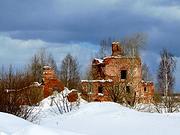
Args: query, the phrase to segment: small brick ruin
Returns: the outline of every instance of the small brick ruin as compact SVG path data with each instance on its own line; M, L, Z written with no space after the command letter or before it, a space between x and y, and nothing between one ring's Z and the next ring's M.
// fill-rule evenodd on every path
M53 94L54 91L62 92L65 88L64 84L58 79L53 69L49 66L44 66L43 69L43 86L44 98L45 98ZM75 102L77 101L79 97L78 96L78 92L76 90L72 90L67 96L68 101L71 102Z
M136 102L143 103L151 103L154 93L154 86L153 82L147 81L149 82L145 82L142 78L142 67L141 58L138 56L129 56L123 55L123 50L119 42L113 42L112 45L112 55L110 56L105 57L103 60L95 58L92 62L92 70L93 80L83 80L81 81L82 87L82 96L86 98L87 100L92 101L112 101L110 93L113 87L118 84L119 85L125 85L126 87L126 91L129 91L131 88L134 92L136 97L135 98Z
M48 97L48 96L53 94L53 91L57 91L60 92L64 90L64 84L58 79L57 78L53 69L49 66L44 66L43 69L43 74L42 76L43 80L43 84L44 98Z

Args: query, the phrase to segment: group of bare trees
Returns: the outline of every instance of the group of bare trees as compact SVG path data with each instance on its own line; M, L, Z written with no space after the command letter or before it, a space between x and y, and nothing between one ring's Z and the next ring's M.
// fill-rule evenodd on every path
M55 69L56 69L56 65L54 60L51 54L47 53L45 49L41 49L33 56L31 61L30 62L25 68L21 68L21 70L16 70L16 68L10 65L9 67L4 67L2 66L0 73L0 111L10 113L21 117L25 119L28 119L32 113L34 109L33 105L34 106L44 98L42 87L36 86L35 86L34 82L38 82L41 83L42 79L42 67L47 64L49 64ZM30 107L27 106L32 106Z
M41 49L35 54L34 55L31 60L30 64L28 65L28 69L31 74L33 75L34 79L34 81L39 82L43 81L42 80L43 66L51 66L55 72L57 74L58 74L58 70L56 62L52 54L48 52L47 51L47 50L43 48Z
M147 41L147 35L144 33L136 33L134 34L123 38L121 42L122 42L123 49L124 51L124 55L134 57L136 57L140 55L140 51L143 47L144 49Z
M121 45L123 49L123 55L128 56L134 57L135 55L135 57L140 55L140 51L143 47L144 49L146 44L147 39L147 35L144 33L135 33L135 34L128 36L127 36L122 39L121 40ZM115 41L115 39L109 38L105 39L104 39L100 41L98 55L97 53L97 57L101 59L111 54L111 46L113 41Z
M1 68L0 73L0 79L1 77L0 84L0 110L1 112L5 112L13 114L23 118L26 119L30 118L32 113L34 109L33 107L28 107L25 105L35 105L38 101L42 100L42 91L39 89L34 88L32 82L33 82L33 78L31 74L30 74L26 71L14 71L13 67L11 66L10 65L8 70L3 69L5 68L3 67Z
M112 38L107 38L109 39L104 39L100 41L99 52L98 50L97 57L101 59L102 59L106 56L110 55L111 51L112 40L113 42Z
M55 72L57 76L64 84L67 88L72 89L77 89L79 85L80 81L80 75L79 66L77 58L73 57L71 54L67 54L63 60L62 61L59 70L58 69L56 62L54 59L54 58L51 53L48 53L45 49L41 49L33 56L30 66L29 64L29 69L31 73L34 77L34 81L40 82L42 81L42 77L43 67L44 66L46 65L51 67Z
M34 108L36 108L32 106L37 106L40 101L44 98L43 91L41 86L37 86L33 83L35 82L39 82L38 84L44 83L42 81L43 66L47 65L52 67L57 75L65 84L65 86L71 89L75 89L79 87L80 77L79 71L79 67L77 59L72 56L69 53L62 62L61 67L59 70L56 64L56 62L52 54L48 52L44 49L40 49L32 58L29 64L20 70L16 70L16 68L10 65L7 70L7 67L2 67L0 71L0 111L10 113L21 117L25 119L29 119L31 117L32 119L32 113L34 112Z

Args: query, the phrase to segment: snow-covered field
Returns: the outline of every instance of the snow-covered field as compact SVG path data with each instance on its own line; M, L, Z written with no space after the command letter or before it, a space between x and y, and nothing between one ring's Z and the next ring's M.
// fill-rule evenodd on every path
M164 114L152 113L138 112L134 110L129 109L119 105L119 104L107 102L97 103L93 103L85 103L81 104L79 110L75 110L69 113L61 115L56 115L53 113L41 118L39 125L33 124L15 116L8 114L0 113L0 135L121 135L180 135L180 114L176 113L177 114ZM47 114L52 112L48 110L48 106L42 111Z
M0 113L0 135L80 135L78 134L77 134L62 130L57 130L51 129L47 127L39 126L41 125L36 125L22 119L17 117L10 114L2 113Z

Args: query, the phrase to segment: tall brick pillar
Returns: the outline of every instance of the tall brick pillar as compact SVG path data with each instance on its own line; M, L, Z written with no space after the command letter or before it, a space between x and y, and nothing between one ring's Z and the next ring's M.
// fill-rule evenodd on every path
M123 51L119 42L112 42L112 56L116 56L124 54L123 53Z
M64 84L57 78L53 69L49 66L44 66L43 69L43 74L42 78L43 76L44 88L44 97L47 97L53 93L53 91L59 91L59 92L63 90L64 90Z

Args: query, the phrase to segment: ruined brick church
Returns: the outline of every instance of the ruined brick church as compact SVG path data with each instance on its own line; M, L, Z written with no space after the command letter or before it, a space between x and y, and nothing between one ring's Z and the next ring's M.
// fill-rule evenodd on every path
M92 80L82 80L82 96L84 96L87 100L94 101L113 101L112 96L112 90L116 89L120 91L124 91L121 93L128 93L126 94L134 92L133 97L128 97L131 98L130 100L134 98L135 102L142 103L151 103L154 93L154 86L153 82L147 81L149 82L142 80L142 65L141 58L138 56L130 56L124 55L122 47L120 43L118 42L113 42L112 45L112 54L111 56L107 56L101 60L102 59L97 59L95 58L92 62Z

